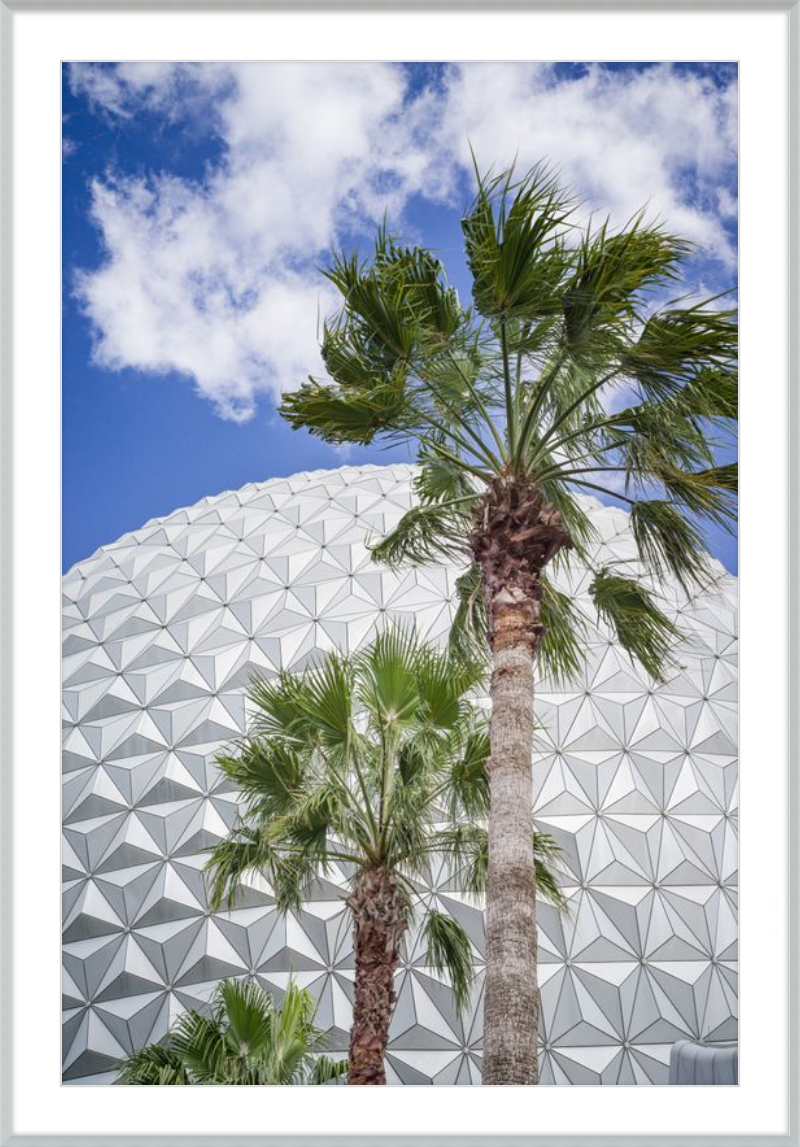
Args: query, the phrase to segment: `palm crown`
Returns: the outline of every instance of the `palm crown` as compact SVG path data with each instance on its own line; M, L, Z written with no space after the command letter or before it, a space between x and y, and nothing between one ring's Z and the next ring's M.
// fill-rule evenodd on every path
M122 1062L118 1070L119 1083L141 1085L188 1085L193 1084L256 1085L322 1084L339 1079L347 1070L347 1060L334 1061L319 1053L324 1046L325 1035L314 1023L315 1003L307 992L290 982L280 1006L276 1005L270 993L252 981L229 980L219 983L207 1014L191 1009L180 1017L164 1041L148 1045Z
M473 972L472 950L466 933L454 919L432 908L419 888L435 853L450 859L463 890L480 893L485 882L487 843L483 822L488 808L488 734L484 720L469 695L481 678L481 665L424 646L410 633L388 628L369 648L351 658L332 653L298 677L284 672L272 680L259 680L250 688L254 711L251 735L219 764L244 797L244 808L230 837L216 845L209 862L212 906L233 903L243 877L256 872L267 877L280 908L287 911L311 894L314 879L335 865L351 877L347 902L355 915L356 999L350 1082L362 1082L364 1040L359 1035L359 992L373 956L382 970L390 964L385 1000L367 1026L382 1025L379 1072L394 998L390 979L399 958L399 943L410 918L416 917L425 934L431 966L449 975L459 1008L468 1001ZM558 905L564 901L548 863L557 850L548 836L535 839L540 887ZM377 943L378 955L367 952L370 937Z
M477 563L460 588L465 605L480 604L480 578L487 579L487 528L517 560L531 541L519 535L537 527L542 535L538 557L530 561L542 589L541 661L557 678L579 667L580 618L541 572L558 551L572 549L590 564L591 525L575 492L610 494L630 506L633 531L645 575L673 574L685 589L708 578L701 527L731 522L737 467L715 464L715 447L726 438L737 410L736 315L713 299L687 306L660 300L682 273L692 245L638 216L622 229L577 224L577 207L543 166L522 177L479 178L478 194L462 223L475 309L463 309L438 260L427 250L398 245L381 229L371 260L338 256L327 273L343 297L342 311L324 330L322 353L330 381L311 380L283 399L282 412L294 426L305 426L331 443L411 440L418 449L417 505L375 549L375 557L390 563L421 562L471 550ZM658 677L675 634L650 585L625 571L595 568L591 591L597 610L616 631L620 643ZM541 509L551 512L550 530Z

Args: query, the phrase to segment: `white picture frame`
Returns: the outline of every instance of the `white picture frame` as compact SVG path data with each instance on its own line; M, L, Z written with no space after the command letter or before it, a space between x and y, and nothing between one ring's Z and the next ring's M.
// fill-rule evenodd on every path
M0 0L0 790L0 1147L188 1146L389 1147L610 1147L624 1137L647 1147L798 1147L800 1143L800 716L800 181L800 0L710 0L695 5L678 0L521 0L418 3L413 0L297 0L271 4L262 0ZM359 58L362 27L375 26L372 52L386 59L465 58L440 54L448 33L473 23L487 58L528 58L527 41L507 34L513 16L541 21L538 58L740 59L744 137L742 185L761 162L752 155L760 112L762 136L774 131L772 195L764 186L742 196L743 451L744 473L742 513L743 673L743 935L756 938L743 952L742 1078L738 1089L583 1089L577 1103L560 1087L534 1103L524 1089L442 1089L387 1093L326 1089L313 1106L296 1097L237 1093L235 1106L211 1090L146 1093L146 1102L131 1089L61 1088L58 1064L58 949L57 832L47 791L58 788L48 746L59 681L57 628L58 592L58 242L56 160L48 151L60 137L59 107L49 69L61 60L272 58ZM760 66L787 77L780 98L758 80L748 19L775 17ZM237 57L224 34L209 54L209 27L260 18L261 35L244 35ZM673 55L667 34L645 40L636 20L661 14L673 20L681 57ZM613 32L618 54L586 48L594 20ZM131 17L160 22L157 36L131 37ZM766 1047L757 1037L760 1010L777 1012ZM758 784L767 769L775 769L771 807ZM759 237L773 247L771 264L758 262ZM764 295L773 303L769 339L764 339ZM42 268L39 289L31 277L31 262ZM34 911L25 888L36 880ZM771 707L770 728L757 724ZM272 16L275 36L262 34ZM42 82L31 74L38 59Z

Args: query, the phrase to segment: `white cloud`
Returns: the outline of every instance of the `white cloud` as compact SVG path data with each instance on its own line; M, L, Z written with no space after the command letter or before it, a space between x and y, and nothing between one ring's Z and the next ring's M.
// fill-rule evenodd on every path
M594 208L622 223L647 203L651 214L663 218L670 226L724 261L731 261L731 249L717 215L717 195L721 180L730 177L736 161L737 126L735 85L720 91L711 81L664 65L639 72L615 72L593 65L581 77L559 82L553 65L469 64L450 69L439 145L468 165L470 143L481 163L517 155L522 170L546 157Z
M259 64L213 65L128 64L115 66L73 65L70 83L99 113L125 123L141 113L175 122L186 116L219 139L222 159L195 183L161 171L135 177L108 172L92 184L92 212L106 252L99 269L78 275L77 289L95 333L95 359L108 368L184 374L228 418L250 418L260 394L275 395L318 370L317 315L328 311L334 299L315 267L326 251L352 230L370 230L385 213L397 220L415 192L439 202L464 199L463 174L471 169L468 140L483 162L507 163L517 153L522 166L547 156L590 201L622 220L647 201L671 226L697 240L723 261L732 256L719 218L736 209L725 185L736 160L736 93L664 67L633 76L592 68L579 79L556 83L551 66L473 64L448 67L442 85L409 93L407 70L390 64Z
M67 115L62 115L62 161L65 161L75 154L79 146L76 141L68 137L64 134L64 130L71 117Z
M143 109L161 113L173 120L186 115L190 105L221 93L232 81L231 71L226 64L190 64L156 62L111 64L73 63L68 70L72 93L85 97L94 111L107 117L128 119Z
M174 371L191 378L201 394L215 402L221 416L241 421L253 415L256 394L300 381L317 362L317 313L324 290L309 272L293 272L270 262L268 253L248 250L246 235L220 243L220 233L228 224L224 210L210 198L198 197L181 182L161 179L152 187L140 181L125 180L122 184L96 183L93 189L93 215L104 237L109 258L97 272L79 274L76 287L96 332L95 357L102 365L116 370L125 367L164 374Z

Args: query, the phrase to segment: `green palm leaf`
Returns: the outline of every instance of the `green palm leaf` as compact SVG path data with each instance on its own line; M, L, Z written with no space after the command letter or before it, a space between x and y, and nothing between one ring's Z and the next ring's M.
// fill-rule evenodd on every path
M249 690L250 698L256 708L255 727L263 737L287 738L301 745L342 748L350 734L352 715L352 676L347 661L332 654L319 664L309 668L301 679L284 672L273 679L255 678Z
M395 528L378 542L373 542L370 546L373 559L393 568L406 564L425 564L437 558L449 559L459 550L466 552L464 540L469 520L468 510L475 496L468 496L464 500L422 505L413 508L406 513Z
M349 1065L347 1059L335 1061L325 1056L319 1056L316 1060L308 1083L318 1085L333 1083L339 1083L347 1073Z
M734 497L738 492L738 467L736 462L695 472L678 471L664 466L656 474L672 498L701 519L706 519L726 529L731 529Z
M218 1085L321 1084L340 1079L348 1069L347 1060L333 1061L318 1055L324 1036L314 1025L314 1004L307 992L290 983L279 1008L268 992L252 981L230 980L219 983L208 1013L191 1010L179 1017L162 1044L151 1044L121 1062L118 1068L118 1083L161 1085L214 1084Z
M472 950L468 936L460 924L452 917L443 914L435 910L429 910L422 931L427 947L429 964L439 972L447 975L453 990L457 1011L462 1012L469 1004L474 977L474 968Z
M653 595L634 579L625 577L604 568L596 573L590 585L589 590L599 615L610 625L623 649L640 662L653 679L662 681L665 666L673 646L680 636L680 631L657 606Z
M437 839L437 845L443 853L449 854L458 870L459 881L466 891L477 895L485 892L489 857L489 841L487 829L481 825L467 824L443 829ZM566 911L567 902L559 884L557 874L561 850L556 841L548 834L535 831L533 835L534 865L538 890L545 900L561 911Z
M451 626L449 638L449 645L455 656L476 660L487 659L489 651L487 640L487 619L485 601L485 592L481 573L477 565L473 564L456 580L456 591L457 605Z
M235 834L221 840L209 850L210 855L205 867L208 874L207 885L208 899L212 912L224 906L229 909L233 907L234 899L243 881L247 876L267 869L270 865L273 854L259 829L248 826L239 819Z
M470 211L462 221L467 259L473 279L473 297L480 312L489 318L502 317L531 321L557 317L559 310L559 291L569 262L562 236L571 214L572 204L545 165L540 165L517 181L511 174L479 179L478 193ZM547 330L546 324L538 328L540 342ZM530 324L526 329L530 338Z
M388 433L400 424L409 431L419 420L408 400L401 376L379 378L363 390L352 393L339 390L311 379L296 389L284 395L281 406L281 413L294 428L308 427L311 433L334 446L349 442L369 445L380 433Z
M565 347L574 361L594 369L610 361L613 355L620 354L638 316L640 298L678 276L680 264L690 250L690 245L657 226L647 226L641 213L626 228L614 233L607 221L595 230L587 229L579 249L574 275L563 293Z
M708 583L711 573L706 556L702 550L702 540L698 529L671 501L643 500L635 503L631 510L631 524L639 553L652 572L659 577L671 572L688 595L694 588Z
M295 746L283 741L268 741L258 739L242 741L239 745L239 755L227 755L217 758L217 764L228 779L248 800L256 802L272 816L282 815L289 808L302 788L304 763Z
M660 312L648 319L637 341L623 353L621 360L622 371L634 377L647 397L657 401L675 397L686 384L694 381L699 364L723 372L733 367L737 352L737 330L734 310L722 311L699 306L685 310L672 310Z
M470 821L485 819L488 815L490 793L486 763L490 754L490 742L488 726L484 721L478 720L469 733L461 755L453 758L452 766L447 778L444 794L450 805L451 817L455 822L461 808Z
M564 684L575 681L583 669L585 657L584 651L588 633L585 619L569 594L559 590L546 578L542 577L541 622L544 627L544 634L538 652L539 660L544 674L557 683Z
M390 626L357 658L359 666L357 692L359 700L379 728L397 727L415 722L419 719L420 696L414 653L418 645L412 631Z
M117 1083L129 1085L186 1085L191 1082L186 1067L176 1052L158 1043L147 1046L122 1061L117 1070Z
M269 1044L275 1017L274 1002L268 992L255 982L228 980L219 985L220 1004L227 1020L226 1043L232 1054L241 1057L258 1054Z

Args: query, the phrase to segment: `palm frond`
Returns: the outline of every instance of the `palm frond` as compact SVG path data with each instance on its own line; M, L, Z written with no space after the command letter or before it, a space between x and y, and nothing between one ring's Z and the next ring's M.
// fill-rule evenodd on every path
M284 394L278 411L295 430L304 427L312 434L333 445L348 443L370 444L378 435L401 429L408 432L419 422L419 416L408 400L401 374L380 380L368 390L349 392L311 379L293 391Z
M414 662L420 709L418 720L423 729L429 727L437 732L452 731L465 712L465 697L481 682L485 671L483 663L476 658L444 654L429 647L418 646L414 656Z
M347 1070L347 1061L333 1062L318 1055L324 1033L314 1025L314 1004L309 994L294 983L288 985L281 1006L277 1007L271 995L253 981L228 979L218 985L209 1009L202 1011L190 1010L178 1018L162 1044L152 1044L122 1061L118 1067L118 1082L126 1084L213 1084L217 1085L322 1084L340 1078Z
M692 382L702 367L725 371L734 364L737 352L737 327L734 310L723 311L702 304L688 309L661 311L647 320L636 342L625 350L619 360L623 372L634 378L647 398L658 400L674 397L686 383Z
M468 528L469 517L468 513L469 501L461 502L454 501L413 507L406 513L395 528L379 541L370 545L373 560L383 563L392 568L397 568L406 563L414 565L425 564L438 559L452 560L454 555L466 551L465 539Z
M246 876L262 875L269 881L278 907L283 911L299 906L307 889L315 874L318 858L314 851L289 853L283 848L274 822L269 832L251 827L240 819L227 838L221 840L209 850L210 855L204 869L207 884L209 904L212 911L234 908Z
M639 500L630 509L631 526L640 556L651 571L660 579L668 572L674 576L686 593L707 583L711 574L700 531L672 502L660 500Z
M209 904L212 911L217 911L224 906L229 909L233 907L242 882L245 877L262 871L271 861L272 851L264 840L262 832L246 825L240 820L236 826L235 832L220 841L209 850L209 857L204 868Z
M388 627L358 656L357 697L378 728L396 727L418 720L420 703L416 661L420 648L413 630L392 625Z
M496 395L491 380L481 372L482 359L474 341L464 336L444 347L435 347L414 361L414 380L409 391L421 409L428 409L441 425L443 431L455 439L458 431L464 431L472 440L471 447L479 446L477 453L497 464L497 456L492 454L492 446L497 447L502 455L502 440L491 432L491 412L496 404ZM423 448L417 459L421 462L430 451ZM488 428L489 438L484 436Z
M561 855L561 848L553 837L546 833L535 831L533 836L534 858L537 892L549 903L562 912L567 911L567 901L558 882L556 874L559 866L559 859Z
M386 229L382 227L377 236L371 275L386 290L394 290L401 301L405 312L413 320L417 338L426 338L432 342L446 340L448 336L455 334L464 321L464 315L459 304L457 292L446 283L443 265L431 252L423 248L402 245L388 235ZM352 299L352 291L347 300Z
M272 1041L269 1060L275 1083L291 1083L306 1082L309 1073L313 1068L310 1056L321 1040L321 1033L315 1029L313 1022L314 1003L309 993L291 982L282 1000L280 1010L275 1012L271 1028Z
M188 1085L191 1081L182 1060L172 1049L161 1044L153 1043L122 1060L117 1068L117 1082L126 1085Z
M562 437L572 430L578 430L603 414L604 410L597 393L593 388L596 377L595 371L583 363L557 352L554 366L550 368L546 365L543 370L544 381L539 384L543 389L541 396L534 393L534 402L539 401L540 418L548 424L558 420ZM529 437L529 445L535 446L536 435L534 426Z
M184 1065L194 1083L212 1083L226 1076L225 1064L227 1053L221 1010L218 1005L209 1016L196 1011L185 1012L178 1019L169 1037L171 1047Z
M640 662L653 679L662 680L665 666L672 648L681 635L677 627L657 606L654 595L637 581L604 568L597 571L589 587L589 591L599 615L610 625L623 649Z
M398 281L391 283L375 271L373 267L369 267L351 283L345 303L348 326L353 326L358 335L362 326L369 332L370 346L376 356L380 355L383 362L408 362L417 336L417 317L413 310L414 293L404 290L404 284Z
M452 824L437 831L431 838L431 850L449 858L459 885L465 892L476 895L485 891L488 862L488 834L485 825L478 823L462 822Z
M486 763L490 754L490 741L488 728L484 721L478 719L473 726L467 738L461 755L454 757L446 779L445 798L449 802L451 819L456 822L466 817L470 821L483 819L488 815L490 791Z
M377 373L394 370L401 364L407 365L414 356L435 354L457 334L466 321L456 292L447 286L442 265L428 250L396 244L384 228L379 231L371 261L360 261L356 256L336 255L326 274L343 295L343 311L332 333L326 330L323 354L329 341L335 368L343 358L347 374L339 377L345 384L354 382L348 357L351 348Z
M701 424L694 415L686 415L680 395L659 403L648 401L622 411L609 420L600 439L600 444L615 451L620 470L625 474L627 486L643 486L657 478L662 470L690 470L709 465L713 460L713 451Z
M241 742L239 755L224 755L217 758L216 764L236 788L240 790L250 803L257 802L269 809L269 815L279 816L286 811L302 790L304 775L304 761L294 746L282 741L252 737Z
M457 607L451 625L449 637L449 646L454 655L471 659L486 661L489 651L487 639L487 619L484 588L482 575L478 566L472 563L456 582Z
M244 1057L248 1055L257 1055L269 1044L275 1010L274 1002L270 994L256 982L243 980L228 980L220 983L217 990L218 1000L227 1022L225 1037L227 1047L233 1055Z
M419 468L413 480L413 489L421 505L428 505L455 502L464 506L463 514L468 512L470 498L474 496L477 501L473 482L467 470L426 447L419 455Z
M587 228L578 252L574 274L563 293L564 343L573 361L594 369L601 369L621 352L635 323L643 297L678 276L679 269L692 246L657 225L646 225L641 213L622 230L613 232L607 221L595 229Z
M434 816L431 800L431 788L425 784L399 784L395 778L388 791L385 803L385 854L394 868L418 875L425 870ZM424 760L426 766L430 761Z
M302 863L308 866L315 864L323 868L328 864L328 835L341 827L347 807L342 798L342 786L323 780L320 784L308 790L294 804L288 814L270 824L267 830L268 835L288 845L298 860L302 857Z
M564 525L572 540L574 552L580 557L585 558L589 547L597 541L597 532L588 513L565 483L557 480L545 479L537 481L547 499L559 513ZM565 560L570 551L561 550L554 561L557 568L560 559Z
M428 913L422 930L427 946L429 964L439 972L448 976L454 995L457 1010L462 1013L469 1004L475 973L470 941L462 926L452 917L431 909Z
M736 519L735 497L738 491L738 464L732 463L699 471L691 472L665 467L658 468L657 476L671 497L701 519L713 522L726 530L733 530Z
M538 652L538 661L545 675L562 685L577 679L584 666L587 635L586 620L575 605L571 596L555 587L545 576L541 574L542 594L540 606L540 620L544 627L544 634Z
M510 174L492 178L479 178L478 192L470 210L462 221L467 259L473 279L473 297L480 312L489 318L520 319L529 321L526 332L529 348L533 321L557 318L559 311L559 290L571 263L571 256L561 236L569 222L573 204L545 165L540 165L518 180ZM539 331L543 337L549 326L540 323Z
M328 374L340 387L339 393L353 397L359 394L363 396L386 385L392 375L391 356L377 357L367 339L359 336L350 323L341 322L325 323L321 351L321 355ZM394 377L398 381L404 377L401 371Z
M723 366L700 367L677 395L676 400L680 406L687 414L710 419L719 418L733 420L738 419L738 368L734 365Z
M308 1082L315 1085L338 1084L344 1079L349 1069L349 1063L347 1059L333 1060L321 1054L316 1060Z
M273 680L258 676L252 680L248 694L255 708L254 729L258 736L279 739L288 739L308 747L342 747L352 735L352 696L353 690L352 667L346 658L331 654L319 663L311 665L297 677L283 671Z

